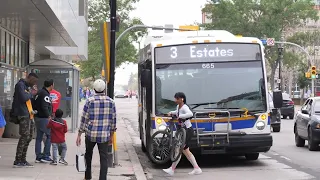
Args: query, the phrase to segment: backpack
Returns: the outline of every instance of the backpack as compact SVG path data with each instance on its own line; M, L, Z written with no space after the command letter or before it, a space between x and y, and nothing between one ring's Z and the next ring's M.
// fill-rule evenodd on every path
M14 102L13 100L12 104L9 116L9 122L16 124L19 124L20 123L18 118L19 117L15 115L14 112Z

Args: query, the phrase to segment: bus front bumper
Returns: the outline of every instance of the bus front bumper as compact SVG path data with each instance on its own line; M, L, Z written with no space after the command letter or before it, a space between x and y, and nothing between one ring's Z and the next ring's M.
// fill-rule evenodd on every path
M228 144L226 136L219 136L214 138L210 136L204 136L199 138L199 145L197 142L197 137L195 136L188 145L189 145L190 149L201 150L201 154L239 154L254 153L265 152L269 151L273 143L273 139L271 134L252 135L244 134L246 135L235 135L229 134L229 142Z

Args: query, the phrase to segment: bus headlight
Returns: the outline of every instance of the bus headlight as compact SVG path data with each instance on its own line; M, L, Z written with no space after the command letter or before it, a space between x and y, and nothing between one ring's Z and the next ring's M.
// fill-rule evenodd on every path
M158 130L162 131L166 130L167 126L163 124L159 126L158 129Z
M265 123L262 121L260 121L256 123L256 126L258 130L263 130L265 127Z

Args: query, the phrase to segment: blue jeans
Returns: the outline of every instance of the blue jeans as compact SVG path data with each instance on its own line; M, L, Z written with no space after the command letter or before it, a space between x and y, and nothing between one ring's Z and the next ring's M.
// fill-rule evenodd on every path
M50 148L51 144L50 129L47 128L47 125L49 121L48 118L41 118L35 117L36 132L37 132L35 147L36 158L39 159L44 158L48 158L50 155ZM41 153L42 147L41 149L43 137L44 133L46 136L46 138L44 150L43 154Z
M58 147L60 146L62 150L60 159L65 159L67 148L67 146L65 142L63 143L52 143L52 149L53 161L57 161L58 151Z

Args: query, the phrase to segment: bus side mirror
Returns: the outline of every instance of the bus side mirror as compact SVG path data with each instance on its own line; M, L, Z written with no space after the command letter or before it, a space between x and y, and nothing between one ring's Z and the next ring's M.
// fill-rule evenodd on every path
M278 90L279 91L274 91L273 94L273 98L274 108L281 108L283 104L283 101L282 92Z
M151 71L147 69L143 69L141 73L141 84L144 88L145 87L151 84L151 80L152 76Z

